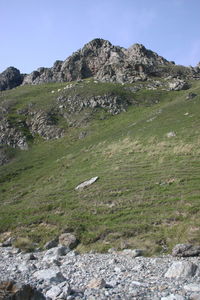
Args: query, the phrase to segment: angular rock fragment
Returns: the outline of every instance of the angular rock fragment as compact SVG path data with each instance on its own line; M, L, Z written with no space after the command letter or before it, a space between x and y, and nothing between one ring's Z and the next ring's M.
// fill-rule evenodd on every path
M71 249L75 248L78 244L79 243L76 237L74 237L76 236L70 233L64 233L60 235L59 238L59 244L63 246L68 247L70 249Z
M173 263L165 274L165 277L170 278L184 278L193 277L195 274L197 269L197 265L191 262L185 261L178 261L180 262L175 262Z
M173 256L181 257L185 257L200 256L200 246L196 246L191 244L178 244L173 248L172 253Z
M98 177L94 177L89 180L86 181L78 185L75 189L76 190L80 190L85 188L89 186L98 180L99 177L97 176Z
M0 300L44 300L46 299L42 293L38 291L34 288L29 285L24 284L20 283L17 283L13 281L10 281L6 282L1 282L0 285Z

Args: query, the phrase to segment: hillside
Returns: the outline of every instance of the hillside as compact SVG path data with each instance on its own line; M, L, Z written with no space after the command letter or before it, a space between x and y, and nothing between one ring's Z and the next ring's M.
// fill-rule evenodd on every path
M18 148L3 148L10 162L0 167L1 191L0 229L2 239L6 236L4 232L11 232L11 236L26 237L40 246L63 231L73 231L80 240L79 250L97 249L102 252L111 247L124 248L128 247L143 248L150 254L169 249L178 242L199 242L199 165L199 132L200 86L199 81L190 81L190 89L178 91L165 91L163 87L152 90L144 86L139 90L138 83L123 85L111 83L96 83L91 79L74 84L75 88L65 89L70 83L56 83L32 86L23 86L0 94L0 102L11 125L25 136L28 149L23 151ZM104 107L86 107L82 110L69 113L69 108L62 107L63 112L59 114L56 108L61 105L57 99L63 99L66 92L68 96L90 97L101 94L121 97L124 106L120 114L114 115ZM44 117L42 134L36 125L36 129L31 131L24 125L30 117L41 111L46 116L55 109L48 123ZM82 182L98 175L99 180L84 190L76 191L75 187ZM50 140L48 134L52 135L52 129L63 134Z
M22 75L13 67L0 74L0 181L0 242L11 236L17 239L26 238L28 243L43 247L45 243L63 232L73 232L79 240L78 250L85 251L92 249L105 251L112 247L119 249L130 248L143 248L148 256L156 253L169 252L176 243L188 242L196 244L200 242L199 194L200 154L199 124L200 94L200 69L175 65L141 45L137 44L128 49L113 46L107 41L97 39L85 45L64 62L57 62L52 69L41 69L28 75ZM78 185L94 177L99 177L96 182L84 189L75 189ZM19 81L14 80L16 74Z

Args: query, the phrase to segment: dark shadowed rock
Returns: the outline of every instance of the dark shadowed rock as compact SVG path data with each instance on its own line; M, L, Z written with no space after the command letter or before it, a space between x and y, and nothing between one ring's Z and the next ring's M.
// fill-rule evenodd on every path
M11 89L18 86L22 83L23 79L23 75L22 74L21 75L19 70L13 67L10 67L1 73L0 74L0 91L7 90L7 89Z
M50 249L56 247L58 244L58 238L56 238L48 242L44 245L44 249Z
M0 300L43 300L45 299L44 295L29 285L22 284L20 283L16 283L12 281L7 281L9 282L4 282L0 283Z
M200 246L195 246L191 244L178 244L173 248L172 253L173 256L182 257L199 256L200 256Z
M190 100L196 97L198 95L196 94L191 92L186 96L186 100Z

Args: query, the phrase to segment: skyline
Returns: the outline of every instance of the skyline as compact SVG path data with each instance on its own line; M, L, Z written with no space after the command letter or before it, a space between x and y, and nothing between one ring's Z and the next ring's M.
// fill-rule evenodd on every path
M150 2L146 0L108 0L101 0L101 2L93 0L77 0L73 2L65 0L52 1L54 0L33 1L19 0L16 2L13 0L1 0L1 6L0 31L2 41L0 53L0 73L11 65L17 68L23 73L29 73L40 67L52 67L55 60L64 60L74 52L81 48L87 43L95 38L100 38L109 40L112 44L127 48L136 43L141 43L147 48L157 53L170 61L175 61L176 64L189 65L195 66L200 60L200 41L199 34L200 22L199 18L200 4L198 0L153 0Z

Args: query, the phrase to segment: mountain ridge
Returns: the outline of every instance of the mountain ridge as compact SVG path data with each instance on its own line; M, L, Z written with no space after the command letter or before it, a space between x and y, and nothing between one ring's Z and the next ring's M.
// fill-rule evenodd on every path
M67 82L74 81L91 77L102 82L131 83L138 81L143 81L152 76L163 77L172 76L191 79L196 77L200 78L200 68L199 64L195 67L183 67L183 71L173 72L177 65L173 62L171 62L154 52L137 43L126 49L122 47L113 45L107 40L96 38L86 44L80 49L73 53L63 61L57 60L51 68L47 68L41 67L29 74L21 74L20 71L12 67L10 67L0 74L0 90L9 89L20 85L31 84L37 84L55 82Z

